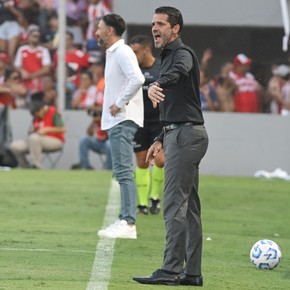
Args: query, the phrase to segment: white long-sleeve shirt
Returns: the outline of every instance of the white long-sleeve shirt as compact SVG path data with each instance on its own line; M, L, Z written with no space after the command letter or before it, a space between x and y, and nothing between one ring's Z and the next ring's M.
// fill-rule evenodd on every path
M143 128L144 112L143 105L142 84L144 83L145 79L139 67L137 59L135 54L129 46L125 44L122 38L106 50L105 82L104 100L102 118L102 130L106 130L125 120L131 120ZM115 104L121 109L115 117L111 116L110 111L110 106Z

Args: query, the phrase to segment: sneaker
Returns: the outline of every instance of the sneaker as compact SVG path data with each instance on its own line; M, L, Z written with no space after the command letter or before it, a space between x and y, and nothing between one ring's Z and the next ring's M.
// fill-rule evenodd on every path
M138 205L137 209L138 207L138 209L137 213L140 214L148 215L149 211L148 212L148 207L146 206Z
M112 224L111 224L104 229L99 230L98 233L99 236L103 234L103 232L104 232L111 229L115 227L120 223L120 219L118 219Z
M150 213L153 214L159 214L160 210L160 200L158 199L154 199L150 198Z
M115 227L120 223L120 219L117 219L115 222L107 226L106 228L99 230L97 234L100 236L101 236L107 231Z
M114 226L112 226L112 225L103 230L101 230L97 233L100 237L113 238L135 239L137 239L136 225L129 225L126 220L120 220L119 223Z

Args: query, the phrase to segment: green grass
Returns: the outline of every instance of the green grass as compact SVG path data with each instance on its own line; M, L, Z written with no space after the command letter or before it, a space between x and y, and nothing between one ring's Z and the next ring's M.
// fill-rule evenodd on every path
M110 172L52 171L13 170L9 172L0 172L0 290L61 289L86 289L91 273L98 241L97 230L102 227L111 176ZM251 178L217 177L202 176L200 182L200 191L204 232L203 269L204 289L247 289L290 289L290 224L290 183L278 180L269 181ZM116 240L109 289L137 290L142 289L169 289L172 287L142 285L133 281L131 276L147 276L162 265L165 233L162 215L156 216L137 216L138 240ZM283 257L279 266L274 271L263 271L254 268L249 259L249 253L252 246L256 241L263 238L272 239L280 245ZM178 289L192 289L192 287L179 286Z

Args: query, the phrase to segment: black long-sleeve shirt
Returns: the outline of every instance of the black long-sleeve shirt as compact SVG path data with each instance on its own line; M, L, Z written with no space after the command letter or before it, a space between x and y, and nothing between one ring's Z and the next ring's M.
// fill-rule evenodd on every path
M197 58L193 50L187 46L183 44L180 38L178 38L164 47L161 53L161 71L160 76L157 80L165 95L164 101L159 103L160 115L160 120L162 124L190 122L197 124L203 124L204 122L201 107L199 88L199 66Z

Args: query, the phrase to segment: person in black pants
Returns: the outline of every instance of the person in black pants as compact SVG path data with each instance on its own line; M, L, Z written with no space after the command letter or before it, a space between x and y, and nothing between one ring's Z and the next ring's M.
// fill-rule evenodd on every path
M157 270L150 277L133 277L136 282L146 284L182 285L203 286L203 278L201 272L202 238L201 209L198 192L199 174L199 165L207 150L208 144L208 136L204 125L199 92L199 64L194 51L182 42L180 35L183 25L182 13L174 7L163 6L156 9L152 23L152 32L156 49L161 47L161 69L160 76L154 83L150 84L148 95L154 107L159 106L160 118L163 128L161 134L155 138L155 141L149 149L146 160L152 162L163 146L165 155L164 217L166 230L166 243L162 268Z
M150 37L146 35L136 35L130 39L129 44L136 55L140 68L145 78L145 81L142 87L144 107L144 126L138 128L134 138L134 150L136 158L136 163L135 178L137 189L137 193L139 202L138 207L138 213L147 215L150 211L151 214L159 214L160 210L160 193L163 192L164 170L164 154L162 150L154 160L154 165L150 168L149 163L145 161L148 150L152 144L155 137L158 135L162 128L159 119L159 112L158 107L154 109L148 95L148 88L149 84L155 81L159 76L161 64L160 59L153 56L152 51L152 41Z

